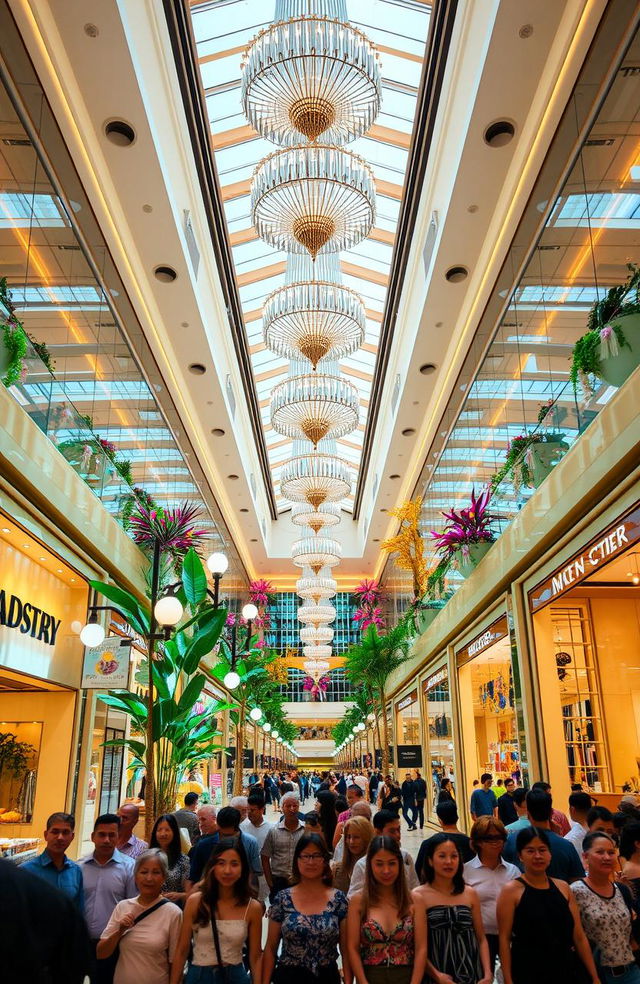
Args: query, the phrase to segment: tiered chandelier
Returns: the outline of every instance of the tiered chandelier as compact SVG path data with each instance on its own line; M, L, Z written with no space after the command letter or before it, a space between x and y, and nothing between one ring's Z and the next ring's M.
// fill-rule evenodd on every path
M258 34L248 47L243 58L242 103L249 125L279 148L260 162L254 173L251 191L251 213L258 236L271 245L289 254L285 285L269 295L263 309L264 346L291 362L288 377L272 390L270 414L272 429L294 441L292 457L281 466L280 492L293 505L292 519L303 535L292 545L292 562L303 569L296 586L303 603L298 611L306 661L330 658L336 609L327 601L335 595L338 585L329 570L341 561L341 545L326 533L341 520L340 502L351 492L352 477L350 465L336 456L334 442L358 427L360 398L357 387L343 377L337 361L354 353L364 342L366 318L363 300L342 282L338 252L353 247L369 234L375 221L375 180L369 164L344 146L365 134L376 120L381 104L381 73L377 52L368 38L348 21L345 0L276 0L274 23Z

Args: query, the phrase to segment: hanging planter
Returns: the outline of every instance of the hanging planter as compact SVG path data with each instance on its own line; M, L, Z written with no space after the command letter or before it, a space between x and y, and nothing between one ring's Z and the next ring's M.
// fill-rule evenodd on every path
M431 600L419 605L416 610L414 620L418 634L424 633L434 621L438 614L445 606L449 598L443 599Z
M466 551L461 548L457 550L454 558L454 562L457 566L458 571L465 579L471 576L475 569L493 545L493 541L482 541L469 544Z
M593 394L592 378L596 377L611 386L621 387L640 364L640 268L629 263L629 276L624 284L611 288L602 299L595 304L591 310L587 325L588 330L574 345L570 377L575 392L579 383L586 397Z
M530 476L530 485L537 489L562 458L569 448L562 434L557 432L547 436L545 440L535 441L530 445L526 453L527 463Z

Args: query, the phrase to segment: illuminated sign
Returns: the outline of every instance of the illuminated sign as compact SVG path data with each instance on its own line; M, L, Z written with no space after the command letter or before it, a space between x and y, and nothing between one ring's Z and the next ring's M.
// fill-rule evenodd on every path
M56 636L61 623L61 619L22 599L15 594L7 595L5 589L0 589L0 626L5 626L18 631L50 646L55 646Z
M508 635L508 625L506 615L503 615L465 646L457 651L457 658L463 660L472 659L489 648L497 642Z

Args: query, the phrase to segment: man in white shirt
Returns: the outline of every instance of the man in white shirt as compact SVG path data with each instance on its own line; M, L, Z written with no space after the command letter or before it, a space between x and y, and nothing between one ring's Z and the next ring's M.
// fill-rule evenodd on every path
M584 838L588 832L587 816L592 806L592 800L590 794L583 792L573 792L569 798L569 811L571 822L571 828L564 838L574 846L579 856L582 856L582 845Z
M464 864L464 882L477 890L481 906L482 922L489 947L492 972L498 955L499 941L496 908L499 894L505 884L521 875L520 870L514 865L502 859L501 852L506 840L501 823L499 828L493 817L483 816L474 823L471 836L471 847L476 852L476 856Z
M376 836L387 836L393 839L400 847L401 837L401 828L400 819L393 812L386 810L380 810L374 816L373 820ZM366 857L359 859L354 866L347 898L351 898L355 893L361 891L364 885L366 866ZM419 886L419 881L417 876L413 859L407 851L401 849L405 867L405 872L409 891Z
M265 802L262 794L257 792L249 795L247 803L247 816L240 824L240 830L253 836L257 840L259 851L261 852L267 836L273 825L265 820ZM269 889L264 872L258 877L259 887L258 900L264 903L268 895Z

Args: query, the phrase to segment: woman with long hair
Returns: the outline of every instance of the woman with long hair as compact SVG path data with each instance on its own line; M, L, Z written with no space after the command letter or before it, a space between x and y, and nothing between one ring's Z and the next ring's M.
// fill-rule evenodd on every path
M343 845L343 854L340 862L333 865L334 886L347 894L349 890L351 878L356 861L365 856L374 835L374 829L371 822L362 817L355 816L347 820L344 826Z
M172 967L171 984L181 984L186 960L193 941L193 953L186 979L186 984L248 984L249 976L242 963L243 947L247 942L252 981L258 981L261 952L262 905L251 897L249 864L240 838L224 838L214 845L207 865L201 890L191 894L186 903L181 933Z
M612 881L617 867L617 847L612 838L604 832L593 832L586 835L583 842L582 853L587 873L585 878L572 883L571 890L575 898L583 928L597 961L599 977L602 984L611 984L615 981L622 981L626 984L640 984L640 969L637 965L631 945L633 924L636 917L633 907L632 895L629 887Z
M356 984L420 984L424 976L427 953L427 934L424 908L415 902L408 890L403 859L397 842L390 837L376 836L371 842L367 855L364 888L350 899L347 926L348 949L350 962Z
M151 981L155 984L168 984L170 972L174 971L180 930L181 912L176 905L162 897L161 889L168 872L167 856L156 847L143 852L135 861L134 875L138 896L117 903L97 945L97 956L100 961L111 957L119 946L113 984L137 984L141 981Z
M543 829L527 827L519 831L516 840L516 851L523 869L523 874L502 888L497 905L500 960L505 984L579 984L588 975L593 984L597 984L598 978L590 947L582 927L574 896L566 882L548 877L547 870L551 861L550 841Z
M457 843L446 833L440 833L429 839L424 862L423 875L426 882L412 892L416 905L421 905L426 914L428 935L427 977L438 984L491 984L493 976L490 964L489 950L482 923L480 900L475 890L465 885L463 877L463 862Z
M262 984L298 984L311 978L312 984L340 984L340 975L337 964L338 948L342 956L344 984L351 984L352 980L346 945L346 929L347 901L344 893L333 888L329 852L323 838L317 834L303 834L295 846L292 867L292 887L280 891L268 912L269 924L268 935L262 962Z
M437 802L438 804L447 801L454 801L454 799L451 782L449 778L445 776L441 779Z
M162 895L182 907L186 898L184 886L189 874L190 864L188 856L182 852L182 847L179 828L176 818L173 814L165 814L158 817L154 825L149 844L150 848L158 848L166 854L169 866L168 874L162 887Z
M333 838L337 824L337 815L335 810L336 794L328 790L320 790L317 795L318 812L320 820L320 824L325 841L327 845L333 845Z

